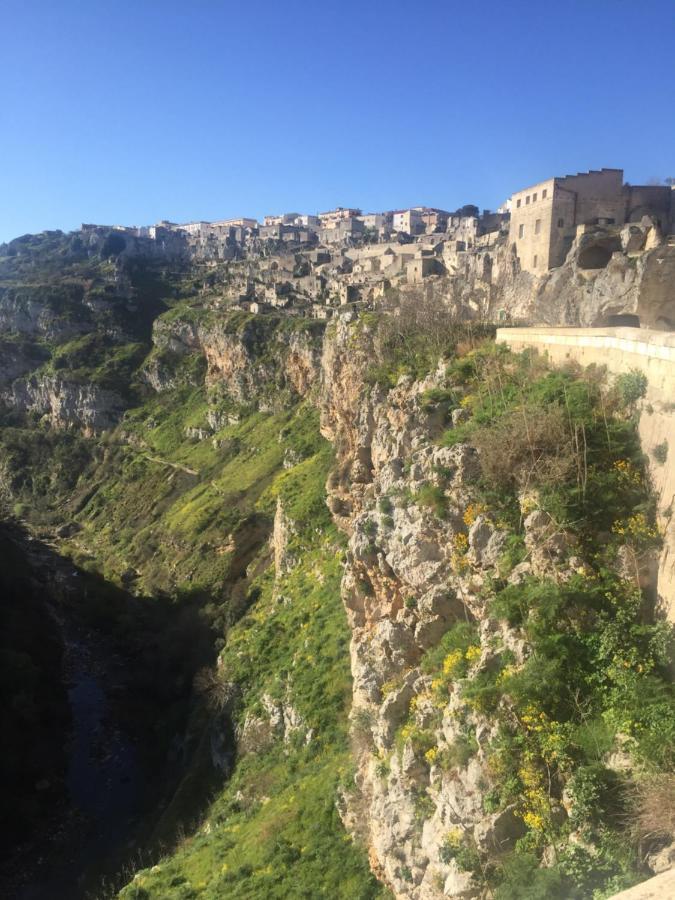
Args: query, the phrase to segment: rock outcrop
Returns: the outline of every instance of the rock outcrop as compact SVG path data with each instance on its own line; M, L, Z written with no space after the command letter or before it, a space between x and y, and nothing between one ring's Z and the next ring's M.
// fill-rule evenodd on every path
M444 851L450 833L480 848L509 848L524 829L511 810L486 816L481 803L491 781L483 750L495 727L478 712L455 718L462 704L452 695L434 732L433 752L425 755L401 726L405 721L424 728L435 720L429 677L418 667L421 657L457 621L470 620L489 637L499 637L483 613L480 587L495 570L506 535L485 516L472 508L472 481L478 473L477 452L464 443L447 449L433 445L446 412L423 404L423 394L437 383L434 376L419 382L404 376L387 394L379 386L369 387L362 379L370 357L368 328L352 326L346 317L337 322L326 344L323 361L322 428L338 449L337 470L328 482L329 504L339 524L350 536L342 588L352 632L353 718L357 746L358 790L351 802L359 806L374 869L399 897L479 896L475 879ZM466 732L476 733L476 749L470 758L446 771L433 761ZM489 666L491 650L479 650L475 670ZM441 516L425 501L430 494L444 506ZM345 811L346 823L357 816ZM507 636L511 645L518 646L514 636Z
M0 401L18 410L33 413L44 419L53 428L76 428L86 434L93 434L110 428L117 424L125 405L121 397L116 393L89 383L81 384L65 381L57 376L36 374L26 378L14 380L9 387L0 390Z

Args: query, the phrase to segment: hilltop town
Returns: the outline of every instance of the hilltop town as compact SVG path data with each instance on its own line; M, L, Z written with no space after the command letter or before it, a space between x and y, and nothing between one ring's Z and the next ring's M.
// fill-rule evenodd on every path
M165 221L145 227L82 225L82 239L94 245L107 237L112 251L125 255L146 254L188 259L213 272L209 282L218 283L224 301L256 314L283 309L289 314L328 319L336 308L347 304L368 305L382 301L391 290L420 291L460 305L463 316L500 320L541 315L558 324L598 324L582 317L576 322L557 304L559 288L542 313L541 294L554 271L573 259L575 271L589 294L594 279L608 267L613 257L631 259L655 248L672 246L675 229L675 188L670 185L625 185L622 169L605 169L553 178L515 192L495 213L469 204L453 211L422 206L379 213L363 213L359 208L339 208L314 215L293 212L265 216L261 223L251 217L182 224ZM625 309L608 309L601 301L585 304L590 314L606 323L611 315L626 315ZM658 323L659 312L649 324L664 327L668 321ZM612 292L598 286L601 295Z

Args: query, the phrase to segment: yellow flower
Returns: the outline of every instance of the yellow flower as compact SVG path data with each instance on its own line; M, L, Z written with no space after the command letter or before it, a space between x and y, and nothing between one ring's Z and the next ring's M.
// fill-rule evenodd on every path
M523 820L530 829L541 831L544 827L544 820L542 816L533 812L529 811L523 814Z
M482 652L481 647L477 645L471 645L467 650L465 654L466 660L471 664L478 660L481 656Z
M458 552L465 552L468 547L468 538L466 534L459 532L454 535L453 541L454 549Z
M454 827L447 832L445 839L445 844L450 847L457 849L462 845L463 833L462 829L458 827Z
M434 747L426 751L424 755L427 762L431 765L433 765L437 757L438 753L438 748Z
M444 674L451 676L456 672L463 659L463 654L460 649L456 649L447 655L443 663L443 670Z
M477 503L470 503L467 507L463 515L463 520L466 526L469 527L474 523L477 517L485 512L486 508L483 504Z

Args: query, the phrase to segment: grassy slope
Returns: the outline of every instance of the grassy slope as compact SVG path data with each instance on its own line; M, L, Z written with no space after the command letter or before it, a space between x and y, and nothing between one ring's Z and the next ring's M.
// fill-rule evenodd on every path
M252 522L257 529L249 557L255 580L245 582L247 613L230 628L222 658L225 670L242 691L237 718L259 710L261 694L287 698L314 734L309 744L276 745L238 760L232 779L219 788L205 818L211 829L185 841L154 875L143 874L123 895L157 897L217 896L288 897L332 896L359 898L383 896L369 871L364 851L351 845L335 809L338 780L350 777L347 720L350 695L348 629L340 598L339 540L325 505L324 484L332 462L332 448L318 434L317 412L304 403L277 415L256 413L202 441L186 440L185 427L203 425L207 406L203 390L188 388L150 400L129 415L122 428L148 445L140 448L121 443L119 432L109 435L104 443L20 427L2 429L4 448L20 452L15 463L31 471L52 464L51 477L33 472L43 492L34 494L32 477L20 493L26 515L42 522L77 521L82 530L61 545L79 564L116 582L131 565L140 574L135 587L146 596L157 590L203 597L202 614L208 617L219 645L232 616L232 566L239 562L228 536L249 535ZM290 550L299 563L274 589L274 576L266 539L279 495L289 518L297 524ZM181 792L186 795L201 777L202 757L187 775ZM175 826L183 815L184 799L179 796L164 816ZM285 470L282 461L289 450L299 462ZM73 467L85 465L81 478L71 478ZM169 464L183 466L199 473L194 476Z

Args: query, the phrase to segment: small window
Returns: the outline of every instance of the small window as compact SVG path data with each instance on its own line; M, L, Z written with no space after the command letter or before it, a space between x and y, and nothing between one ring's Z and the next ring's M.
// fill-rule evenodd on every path
M526 198L526 205L529 205L530 201L530 195L527 195Z
M518 199L517 202L517 208L520 208L521 206L521 199Z
M519 229L519 238L521 238L522 239L524 235L524 224L520 224Z
M541 219L537 219L535 222L535 233L536 235L540 234L541 226Z
M564 220L563 218L559 218L557 224L558 227L560 228L564 227Z
M534 255L533 260L533 268L537 269L538 260L538 256L536 255Z
M537 198L537 193L535 192L532 196L532 201L533 203L536 202Z
M543 189L542 192L542 200L547 198L547 189Z

